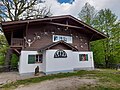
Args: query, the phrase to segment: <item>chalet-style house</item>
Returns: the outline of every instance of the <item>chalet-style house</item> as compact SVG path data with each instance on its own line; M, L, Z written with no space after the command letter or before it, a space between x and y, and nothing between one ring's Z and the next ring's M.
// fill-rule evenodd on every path
M62 72L69 72L71 71L80 69L81 70L85 69L89 70L93 70L94 68L93 55L92 51L90 51L90 42L93 41L106 38L106 35L96 30L90 26L77 19L70 15L65 15L61 16L58 16L48 17L40 19L25 20L5 22L2 23L2 28L4 32L6 38L9 44L11 49L12 49L17 53L19 54L19 61L18 65L19 65L18 69L20 74L25 74L34 73L37 66L39 67L40 72L45 72L43 73L48 74Z

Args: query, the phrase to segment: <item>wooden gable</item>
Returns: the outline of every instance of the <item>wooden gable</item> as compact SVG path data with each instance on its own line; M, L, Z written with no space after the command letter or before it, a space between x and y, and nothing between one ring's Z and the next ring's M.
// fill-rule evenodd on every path
M70 44L67 43L61 40L62 41L55 42L48 45L44 47L39 49L38 51L43 51L51 49L60 49L69 50L78 51L78 49Z
M100 32L88 25L81 21L70 15L65 15L61 16L56 16L45 18L36 19L28 20L13 21L7 22L2 22L2 27L5 35L9 44L11 43L11 39L12 31L14 31L19 32L16 34L19 34L20 30L25 34L23 35L27 34L25 33L26 31L28 26L31 25L38 25L36 24L41 25L39 24L48 25L53 25L63 27L68 29L71 28L78 31L79 33L84 34L88 36L89 39L90 37L90 41L93 41L106 38L107 36L104 34Z

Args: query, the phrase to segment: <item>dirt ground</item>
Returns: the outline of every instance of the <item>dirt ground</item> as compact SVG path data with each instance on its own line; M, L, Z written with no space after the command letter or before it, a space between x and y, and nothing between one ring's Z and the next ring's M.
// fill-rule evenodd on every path
M38 77L43 76L42 74L38 76L30 75L28 75L20 76L18 72L2 72L4 73L0 73L0 86L1 86L8 83L13 82L17 80L20 80L34 77Z
M77 77L69 77L67 78L57 79L44 81L39 83L33 84L26 86L22 85L20 86L16 89L14 90L78 90L79 87L80 89L80 86L85 85L95 85L97 82L97 80L93 79L88 79Z
M21 85L16 89L14 90L78 90L76 89L80 88L80 86L85 85L94 85L98 82L97 81L96 79L91 79L76 77L75 76L73 77L63 78L59 79L49 80L34 84L31 84L27 86ZM0 73L0 86L1 86L7 83L13 82L17 80L19 80L35 77L40 77L44 75L42 74L38 76L31 75L27 76L29 75L20 76L18 72L3 72L5 73Z

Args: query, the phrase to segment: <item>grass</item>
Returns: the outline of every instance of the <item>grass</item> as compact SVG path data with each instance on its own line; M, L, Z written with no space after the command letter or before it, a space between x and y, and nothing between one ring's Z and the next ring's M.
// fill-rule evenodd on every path
M10 89L16 88L21 85L29 85L29 84L41 82L47 80L51 80L57 78L64 78L66 77L77 76L90 78L94 78L94 79L96 78L100 81L95 85L85 85L79 88L78 90L120 90L120 72L115 70L107 69L100 69L102 70L87 71L77 71L70 73L62 73L50 75L39 77L28 79L22 80L18 80L18 81L7 84L1 87L4 90L6 90L12 88Z

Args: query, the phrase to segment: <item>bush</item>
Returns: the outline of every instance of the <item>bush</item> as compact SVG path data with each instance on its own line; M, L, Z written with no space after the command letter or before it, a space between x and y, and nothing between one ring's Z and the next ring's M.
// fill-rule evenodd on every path
M17 68L19 59L17 55L15 54L13 54L11 60L11 67L12 69Z
M4 64L5 57L1 55L0 56L0 66L3 66Z

